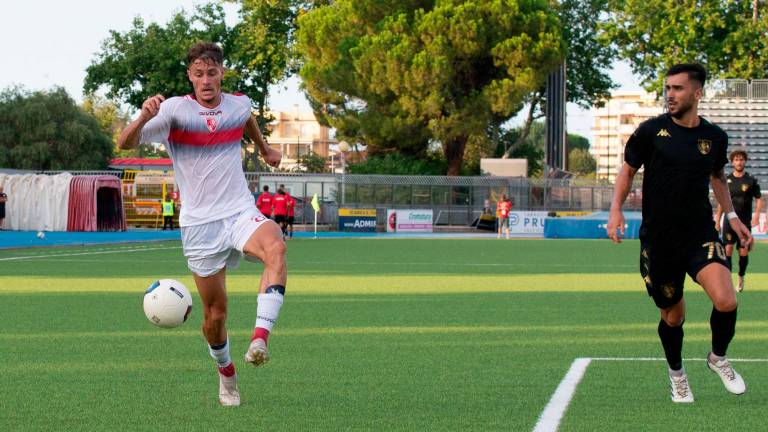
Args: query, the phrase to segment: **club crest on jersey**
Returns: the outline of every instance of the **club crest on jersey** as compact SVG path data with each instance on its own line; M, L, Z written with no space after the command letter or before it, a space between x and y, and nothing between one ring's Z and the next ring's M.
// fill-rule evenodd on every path
M713 143L709 140L703 139L699 139L697 143L697 146L699 150L702 155L706 155L710 152L712 144Z
M661 289L664 296L671 299L674 295L675 291L675 287L674 285L670 283L671 284L666 284L662 285Z
M747 192L748 188L749 190L749 185L745 184L742 184L741 187L741 191L743 192Z
M215 117L207 117L206 120L206 125L209 131L211 132L215 132L217 127L217 122Z
M657 134L657 136L664 137L671 137L671 135L665 128L661 128Z

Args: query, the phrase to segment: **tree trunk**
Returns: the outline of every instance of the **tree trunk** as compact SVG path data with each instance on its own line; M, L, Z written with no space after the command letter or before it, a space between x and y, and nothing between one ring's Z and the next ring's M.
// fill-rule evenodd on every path
M537 91L532 98L529 107L528 113L520 135L512 146L508 148L502 158L503 159L508 159L514 150L520 147L527 138L530 132L531 126L536 118L534 115L537 107L541 100L541 94Z
M468 137L464 136L459 136L447 140L444 144L444 152L448 165L447 176L456 176L460 175L466 146Z

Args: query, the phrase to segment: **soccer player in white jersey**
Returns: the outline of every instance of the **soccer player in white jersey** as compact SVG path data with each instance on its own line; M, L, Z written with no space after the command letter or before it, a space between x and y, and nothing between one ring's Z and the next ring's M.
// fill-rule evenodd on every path
M202 330L219 370L219 400L223 406L238 406L240 402L234 365L230 357L229 341L225 325L227 314L227 298L225 284L226 268L236 268L242 254L248 260L260 260L265 264L259 288L256 324L251 342L244 359L256 367L268 361L267 340L281 308L287 277L285 246L280 228L256 209L241 166L241 141L244 132L255 142L265 162L272 166L278 166L282 154L268 146L251 114L251 101L246 95L221 92L221 84L224 72L222 49L214 43L197 43L189 49L187 75L194 90L194 94L166 99L161 95L150 97L143 104L139 117L125 128L118 141L119 147L125 149L135 148L139 143L156 142L164 143L172 160L176 181L180 188L182 204L180 218L183 250L203 304L204 320Z

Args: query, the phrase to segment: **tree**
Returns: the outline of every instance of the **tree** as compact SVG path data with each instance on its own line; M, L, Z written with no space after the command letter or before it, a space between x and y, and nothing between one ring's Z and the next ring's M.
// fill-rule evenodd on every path
M618 55L616 47L611 42L605 29L606 13L609 0L563 0L559 2L558 11L567 50L565 59L566 67L566 102L576 103L583 108L603 105L615 85L608 74L608 69ZM527 113L518 140L508 147L503 157L510 157L527 137L531 126L535 121L545 116L543 107L546 102L546 90L544 84L526 96Z
M121 109L119 102L113 100L109 100L94 93L85 96L81 106L83 110L93 116L98 122L104 132L111 137L113 142L116 142L123 129L130 121L129 114Z
M575 148L570 150L568 157L568 171L581 175L586 176L595 174L597 164L596 161L589 151L581 148Z
M313 152L303 154L298 157L297 162L304 172L313 173L321 173L326 171L326 160L321 156Z
M10 88L0 93L0 166L10 168L34 170L96 170L106 168L112 155L113 144L96 119L76 105L74 101L63 88L55 88L49 91L28 92L20 88Z
M662 0L610 0L610 19L605 25L606 32L619 48L621 57L629 62L634 73L641 77L645 88L650 91L662 92L664 72L675 63L698 62L706 66L711 77L736 78L756 79L768 77L768 58L765 54L768 47L768 20L765 15L759 16L754 2L723 0L706 1L682 0L673 2Z
M527 136L521 139L521 135L525 132L523 126L501 131L499 139L499 145L496 151L496 156L508 154L513 158L522 158L527 159L528 163L527 175L530 177L540 176L543 172L543 165L545 153L544 149L545 143L545 127L543 122L538 121L533 123L528 127ZM510 150L514 144L515 148Z
M546 1L483 0L479 1L419 0L339 0L328 6L318 7L299 18L298 45L303 61L301 72L308 93L317 103L324 118L343 133L359 136L372 153L394 151L417 155L424 154L431 138L440 143L448 165L447 173L454 176L460 173L467 143L477 135L485 135L489 125L509 118L519 109L525 96L542 85L547 73L558 65L563 57L564 47L558 18Z

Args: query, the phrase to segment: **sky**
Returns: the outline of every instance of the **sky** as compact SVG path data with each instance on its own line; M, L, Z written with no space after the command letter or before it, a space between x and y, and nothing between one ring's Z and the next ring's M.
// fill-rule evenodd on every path
M134 18L139 15L147 22L166 23L174 13L182 9L191 13L195 5L207 2L198 0L135 0L118 2L98 0L70 0L65 2L53 1L28 0L20 2L11 2L3 7L3 24L0 28L0 40L4 40L4 63L0 77L0 90L15 85L20 85L29 90L49 89L54 86L62 86L79 103L82 99L82 88L86 70L100 50L103 41L108 38L110 30L124 32L130 29ZM299 79L293 78L273 88L269 102L272 111L291 111L297 104L302 111L310 111L309 105L299 88ZM591 138L592 115L569 103L566 120L569 132L576 133ZM610 74L623 90L636 90L640 88L638 79L634 77L627 64L617 63ZM236 7L232 4L225 6L229 20L234 21L236 17Z

